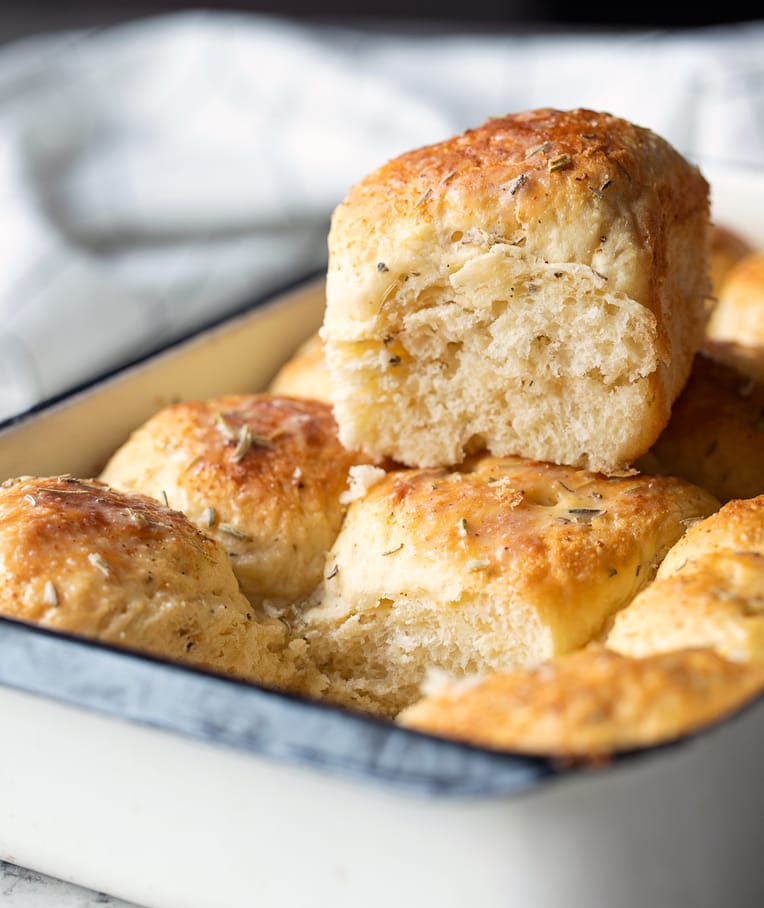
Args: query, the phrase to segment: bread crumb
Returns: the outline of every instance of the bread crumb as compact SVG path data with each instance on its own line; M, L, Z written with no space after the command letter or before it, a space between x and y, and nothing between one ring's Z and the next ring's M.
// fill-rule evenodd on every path
M350 466L348 477L348 489L341 493L339 498L340 504L348 504L365 496L369 489L383 479L386 474L384 469L370 465L361 464Z

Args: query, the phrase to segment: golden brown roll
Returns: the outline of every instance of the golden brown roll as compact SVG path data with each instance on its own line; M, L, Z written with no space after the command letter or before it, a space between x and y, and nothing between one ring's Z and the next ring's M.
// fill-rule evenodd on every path
M0 612L5 616L209 670L275 685L290 684L300 647L288 652L285 628L276 618L258 620L240 590L224 549L179 513L144 495L120 493L98 482L64 477L27 477L4 482L0 488Z
M737 342L749 347L764 348L764 252L757 251L744 256L729 270L720 288L718 299L710 318L707 329L708 337L712 340L726 342Z
M688 647L710 647L731 660L764 663L764 494L754 498L729 501L716 513L693 525L669 552L659 568L654 582L639 594L630 605L616 615L604 640L607 646L628 655L639 656Z
M616 478L524 459L483 456L459 470L417 469L393 471L370 477L365 493L350 504L345 521L327 560L325 578L315 597L318 604L304 613L305 633L318 666L330 678L328 697L390 716L415 700L428 670L439 669L457 677L536 662L582 646L601 632L609 615L626 604L653 576L658 563L685 530L687 522L711 513L720 505L709 493L675 478L634 475Z
M646 457L637 464L641 469L682 477L707 489L722 502L735 498L747 498L764 493L764 384L702 354L697 354L688 383L674 405L670 421Z
M281 368L274 377L267 390L275 395L317 399L331 404L331 383L324 353L323 343L319 335L315 334L309 338Z
M203 401L189 401L162 409L134 432L108 462L100 479L118 488L139 491L170 503L225 546L244 593L255 606L279 609L308 595L321 578L324 559L339 529L344 509L339 499L347 487L349 468L363 458L347 451L339 442L330 406L322 401L259 394L226 396Z
M714 223L711 230L710 245L710 262L712 286L714 297L718 299L723 284L729 272L742 258L755 251L751 243L736 230L727 225Z
M605 757L616 752L643 748L676 740L732 715L764 691L764 667L743 665L726 660L712 650L688 650L634 659L594 646L534 667L519 668L455 684L422 698L399 715L398 722L408 728L485 747L585 761Z
M607 113L542 109L495 118L446 141L401 155L361 180L334 211L330 228L326 310L322 328L340 437L346 446L413 466L452 465L478 449L609 471L618 470L646 452L664 427L703 338L711 287L709 273L709 186L700 172L658 135Z

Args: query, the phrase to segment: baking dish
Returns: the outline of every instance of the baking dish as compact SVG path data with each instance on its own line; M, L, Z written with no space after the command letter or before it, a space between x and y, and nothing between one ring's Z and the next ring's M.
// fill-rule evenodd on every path
M764 740L764 701L759 700L737 715L685 740L589 767L565 765L441 741L367 717L13 621L0 619L0 857L153 908L236 908L253 905L414 906L586 906L592 908L764 905L764 881L757 836L764 803L758 768ZM323 309L323 277L315 274L150 357L22 415L0 427L0 475L70 473L92 477L133 427L170 400L262 388L295 348L319 326ZM764 179L760 173L707 162L715 217L764 247Z

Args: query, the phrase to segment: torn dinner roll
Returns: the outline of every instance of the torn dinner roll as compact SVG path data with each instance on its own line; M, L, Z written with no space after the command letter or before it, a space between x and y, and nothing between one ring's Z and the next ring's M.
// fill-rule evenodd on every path
M496 455L513 454L607 472L620 469L645 453L664 427L703 337L711 288L709 272L709 186L700 171L657 134L611 114L584 110L539 109L490 119L480 127L389 161L355 185L333 212L328 243L327 302L322 331L341 441L376 458L388 457L412 467L459 464L469 452L485 449Z
M230 395L181 403L162 409L135 430L111 458L99 478L121 489L144 492L186 513L202 530L215 538L227 551L243 592L254 606L280 610L307 596L320 580L326 553L336 538L345 509L339 499L347 489L350 467L367 459L345 449L339 441L330 405L321 401L263 393Z
M303 631L319 670L330 679L325 698L390 716L418 698L420 686L429 671L437 669L457 678L519 664L531 664L580 647L600 633L609 617L628 602L653 576L659 562L692 520L711 514L720 504L709 493L676 478L635 475L607 478L595 473L518 458L483 456L465 463L461 469L402 469L379 476L350 504L341 530L327 558L324 579L314 595L315 605L303 611Z

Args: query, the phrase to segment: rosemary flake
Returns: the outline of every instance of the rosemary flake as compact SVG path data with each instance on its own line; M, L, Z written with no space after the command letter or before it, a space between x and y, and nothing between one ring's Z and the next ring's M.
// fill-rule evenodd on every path
M145 523L147 520L146 516L141 512L137 511L130 507L126 507L124 510L130 519L136 523L141 524Z
M468 528L467 521L466 517L461 517L458 523L458 532L461 537L466 537L468 533Z
M232 455L232 459L236 464L242 461L252 446L253 442L253 437L249 424L244 424L240 430L236 447Z
M528 178L525 173L521 173L507 184L506 189L513 197L521 187L527 182Z
M24 494L24 499L32 506L37 506L37 499L30 493Z
M218 427L227 440L233 442L238 440L237 434L232 426L221 412L215 412L215 419Z
M432 194L432 188L428 187L426 190L414 206L415 209L421 206Z
M110 577L110 569L108 564L104 558L98 553L88 553L88 561L102 573L106 577Z
M330 580L337 576L339 572L339 567L336 563L325 579Z
M217 517L217 513L214 507L208 506L203 510L201 517L202 522L208 527L214 526Z
M540 153L546 153L552 145L548 140L529 150L525 156L526 160Z
M221 523L218 526L219 531L223 533L239 540L248 542L252 540L252 537L244 533L230 525Z
M395 547L381 553L383 557L391 555L396 553L400 551L404 546L402 542Z
M377 263L376 268L378 272L388 272L389 270L388 266L383 262L381 261Z
M378 308L378 315L380 311L381 312L386 303L395 290L397 286L398 281L392 281L388 286L381 297L380 302Z
M552 173L560 171L570 166L572 162L570 156L566 152L549 159L548 166L548 171Z
M589 190L601 201L604 197L604 192L611 186L613 181L610 179L606 179L598 189L590 185L588 185Z
M604 515L606 511L602 509L586 508L574 508L572 509L568 509L568 514L572 515L580 522L589 522L596 517Z

